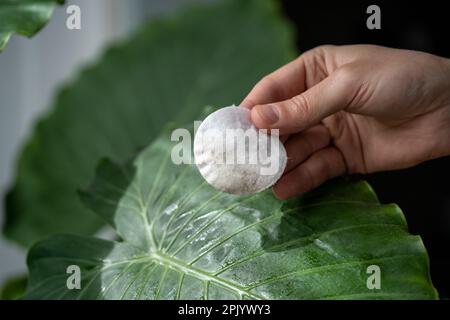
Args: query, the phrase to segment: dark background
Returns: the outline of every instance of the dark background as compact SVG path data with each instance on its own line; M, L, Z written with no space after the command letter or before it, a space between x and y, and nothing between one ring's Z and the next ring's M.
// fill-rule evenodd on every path
M424 51L449 58L450 54L450 18L444 1L407 2L403 1L378 2L372 1L346 2L342 1L307 1L281 0L283 10L293 23L297 31L297 47L302 52L323 44L353 44L368 43L392 47ZM435 286L439 292L441 298L450 298L450 204L450 157L430 161L411 169L373 174L365 177L372 185L383 203L395 202L402 208L407 218L411 234L421 235L430 256L431 274ZM366 26L366 8L373 3L381 8L381 30L369 30Z

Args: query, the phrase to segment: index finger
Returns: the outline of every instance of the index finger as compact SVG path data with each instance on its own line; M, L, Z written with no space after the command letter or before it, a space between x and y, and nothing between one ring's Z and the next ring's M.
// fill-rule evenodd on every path
M317 83L327 76L326 68L315 65L321 64L324 60L320 50L317 48L306 52L294 60L261 79L253 88L240 105L250 109L256 105L265 104L286 100L301 93L311 86ZM309 72L308 67L311 72Z

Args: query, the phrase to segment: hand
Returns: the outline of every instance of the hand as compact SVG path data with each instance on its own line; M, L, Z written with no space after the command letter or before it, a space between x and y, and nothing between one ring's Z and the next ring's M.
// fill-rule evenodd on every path
M289 159L285 173L273 188L275 194L282 200L305 193L331 178L347 173L365 173L411 167L424 161L450 154L450 60L424 53L366 45L347 46L321 46L305 53L295 60L262 79L252 90L241 105L251 109L252 122L259 128L279 129L283 139Z

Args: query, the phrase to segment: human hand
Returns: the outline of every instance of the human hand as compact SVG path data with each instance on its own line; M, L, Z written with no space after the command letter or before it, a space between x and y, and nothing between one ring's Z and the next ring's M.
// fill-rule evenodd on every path
M420 52L401 50L369 45L352 45L348 46L321 46L305 53L295 60L262 79L252 90L240 105L251 109L251 118L256 127L267 129L279 129L289 158L284 175L272 189L278 198L285 199L302 194L318 186L328 179L347 173L366 173L410 167L430 159L450 155L450 60Z

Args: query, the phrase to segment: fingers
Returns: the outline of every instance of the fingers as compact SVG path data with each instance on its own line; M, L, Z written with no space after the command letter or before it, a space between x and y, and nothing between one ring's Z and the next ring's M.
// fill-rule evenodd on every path
M245 107L250 109L254 106L258 104L265 103L269 103L285 99L286 94L283 87L282 81L278 78L281 78L275 74L280 71L276 71L275 73L267 76L257 83L245 99L241 102L240 106Z
M279 138L282 144L283 142L283 144L289 139L290 135L282 135L284 136L280 136Z
M295 196L301 195L317 187L327 180L341 175L346 172L346 166L342 155L339 150L334 147L328 147L315 153L307 160L286 174L277 182L273 188L274 194L280 199L285 200Z
M298 132L316 124L328 116L346 108L350 105L358 90L358 86L356 77L350 66L346 67L344 66L322 81L299 95L289 99L273 103L254 106L251 111L251 118L256 127L267 129L279 129L281 135Z
M319 47L306 52L293 61L287 64L265 77L257 83L240 105L244 107L251 108L256 105L261 104L265 104L284 100L292 97L306 90L309 85L314 85L327 76L326 65L323 56L323 47ZM313 71L308 73L308 68Z
M321 125L317 125L309 129L297 134L293 135L286 141L285 146L288 157L288 160L285 172L286 173L290 171L304 161L309 157L315 152L326 147L330 144L330 135L328 130L325 126Z

